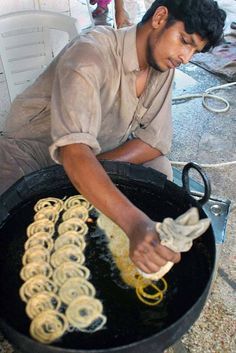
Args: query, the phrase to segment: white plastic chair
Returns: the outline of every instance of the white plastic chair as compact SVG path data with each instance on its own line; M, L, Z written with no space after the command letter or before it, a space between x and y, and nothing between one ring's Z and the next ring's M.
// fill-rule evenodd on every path
M80 31L79 26L76 19L65 15L48 11L21 11L0 16L0 53L11 101L35 80L51 61L55 55L53 47L52 30L60 31L66 33L69 41L73 39Z

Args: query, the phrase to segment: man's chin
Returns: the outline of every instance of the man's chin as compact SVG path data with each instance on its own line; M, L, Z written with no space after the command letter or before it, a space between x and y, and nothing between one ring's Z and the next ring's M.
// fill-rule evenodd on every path
M165 67L165 68L155 64L150 64L151 67L155 70L159 72L163 73L169 70L169 68Z
M153 61L149 61L148 63L150 67L151 67L155 70L159 72L165 72L169 70L169 69L168 67L164 67Z

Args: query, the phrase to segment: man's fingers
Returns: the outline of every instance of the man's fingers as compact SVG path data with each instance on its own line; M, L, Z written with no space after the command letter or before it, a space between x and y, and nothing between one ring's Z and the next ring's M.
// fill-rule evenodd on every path
M141 261L138 261L134 264L138 267L137 268L146 273L153 273L152 269L151 271L149 267L150 266L148 266L140 260Z
M179 262L181 257L179 253L174 252L165 246L155 242L158 245L152 246L154 245L152 241L150 241L138 246L131 255L131 258L135 265L144 272L149 273L154 273L159 271L161 267L165 266L168 261L175 263Z
M145 255L146 255L145 257L147 258L148 262L150 262L160 267L164 266L168 260L165 259L160 253L156 253L154 249L153 250L153 246Z
M181 253L175 253L175 256L173 260L171 261L176 264L176 263L180 262L181 258Z
M135 265L144 272L149 273L154 273L159 271L162 266L166 265L167 261L159 255L155 253L155 252L152 248L148 250L146 247L144 250L139 252L135 252L135 255L131 258Z
M171 250L167 247L163 245L159 244L154 248L155 253L162 257L164 260L173 262L174 263L178 263L180 261L181 257L180 253L175 252Z
M169 262L176 263L180 261L180 254L173 251L160 243L159 236L155 229L150 228L143 239L138 239L138 235L132 236L130 244L131 245L130 252L130 257L134 264L142 271L146 273L154 273L159 272L159 270Z

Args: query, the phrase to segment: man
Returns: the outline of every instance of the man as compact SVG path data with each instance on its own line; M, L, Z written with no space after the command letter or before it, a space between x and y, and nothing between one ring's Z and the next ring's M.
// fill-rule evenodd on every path
M102 158L150 166L163 172L171 179L171 167L165 155L169 151L171 140L171 88L175 68L182 64L186 64L195 52L199 52L215 45L222 36L225 14L213 0L156 0L137 26L116 31L107 27L97 27L91 32L74 40L63 51L33 85L15 99L7 120L7 131L0 144L0 154L1 172L0 183L2 192L23 175L54 163L61 163L74 186L96 207L109 217L125 231L130 241L130 257L141 270L148 273L156 272L169 261L176 263L180 260L180 255L161 245L152 220L128 200L116 187L107 175L99 162ZM133 138L127 139L132 134Z

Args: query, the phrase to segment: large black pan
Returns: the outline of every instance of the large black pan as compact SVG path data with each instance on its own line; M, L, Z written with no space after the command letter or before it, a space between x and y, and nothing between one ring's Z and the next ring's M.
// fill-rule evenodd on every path
M97 289L97 296L102 300L108 321L105 328L93 334L88 334L75 332L67 333L59 341L47 346L34 341L29 334L29 326L30 322L25 313L25 305L19 298L19 289L22 283L19 276L26 227L32 221L33 213L33 206L38 199L49 196L62 197L72 195L77 193L60 166L55 166L36 172L22 179L7 191L0 199L0 281L1 285L0 296L0 328L12 344L22 352L31 353L97 353L114 352L147 353L151 352L160 353L179 339L191 326L198 317L202 309L209 291L214 267L215 255L215 243L212 227L199 239L195 241L191 250L187 253L182 254L182 261L173 267L166 277L168 284L168 291L162 303L155 307L149 307L141 303L137 298L133 289L127 289L122 282L116 269L111 264L110 255L107 250L103 234L94 227L90 228L88 245L86 249L86 264L90 269L92 274L91 281ZM202 218L206 217L199 203L194 199L183 189L170 182L161 174L152 170L123 163L105 162L103 166L115 184L131 201L147 213L153 220L160 221L165 217L176 217L184 212L192 206L198 207Z

